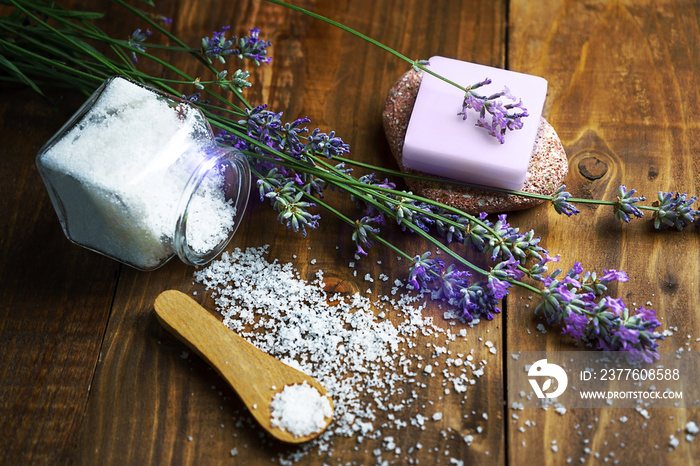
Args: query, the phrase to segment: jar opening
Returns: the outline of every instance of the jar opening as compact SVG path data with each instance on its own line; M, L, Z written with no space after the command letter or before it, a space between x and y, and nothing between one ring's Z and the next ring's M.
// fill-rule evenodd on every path
M190 265L203 265L209 262L225 248L233 236L242 219L248 200L250 189L250 169L244 155L232 147L212 146L206 149L206 156L196 169L185 186L180 202L174 240L174 247L181 260Z

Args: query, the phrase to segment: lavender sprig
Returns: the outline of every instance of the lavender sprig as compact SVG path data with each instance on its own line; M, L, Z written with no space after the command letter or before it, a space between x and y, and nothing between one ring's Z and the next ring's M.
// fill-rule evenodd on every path
M376 234L380 232L379 227L375 227L371 225L372 223L381 224L385 223L383 216L381 214L374 217L365 216L355 222L354 229L351 238L355 242L357 250L357 254L366 256L367 252L364 250L370 248L374 243L370 238L370 234Z
M577 214L581 212L574 205L569 202L569 199L572 197L570 193L565 191L566 186L562 184L555 192L552 196L551 202L555 210L558 214L565 214L569 217Z
M269 41L266 41L259 38L260 30L259 28L253 28L249 30L250 34L249 36L238 38L238 49L232 52L240 58L245 58L253 60L258 66L262 63L269 64L273 58L267 56L267 48L273 44Z
M128 46L141 52L145 52L146 50L145 46L143 45L147 38L152 34L150 30L143 31L138 27L132 34L127 42ZM132 50L130 54L134 63L139 62L136 53Z
M205 58L211 63L213 58L224 64L225 62L225 58L235 53L235 49L233 48L235 37L232 39L226 39L226 33L230 28L230 26L225 26L219 31L214 31L211 37L203 37L201 43L201 50Z
M252 60L258 65L262 63L269 64L271 61L271 57L267 57L267 48L271 45L271 41L266 41L259 38L260 29L256 28L249 29L250 35L239 38L234 36L230 39L225 38L230 26L225 26L219 31L213 32L212 36L203 38L201 42L201 51L203 55L210 64L213 60L217 60L223 64L226 58L232 55Z
M527 109L522 105L522 100L515 97L506 86L502 91L486 96L479 94L475 90L492 83L491 79L488 79L467 87L462 105L462 111L458 113L466 121L469 109L479 112L479 117L475 125L486 129L490 135L496 137L501 144L505 143L505 135L507 130L517 130L523 127L522 119L528 116ZM513 103L503 103L502 98Z
M542 301L534 312L543 314L550 324L561 324L563 333L602 350L625 351L649 363L658 358L657 340L664 338L655 331L661 324L655 316L655 311L642 308L632 315L621 298L615 299L605 294L608 284L615 281L623 282L629 280L625 271L607 270L602 277L596 278L595 274L583 271L580 263L577 263L559 280L562 270L558 269L543 280Z
M643 217L643 213L638 207L634 206L635 203L647 200L642 196L638 197L632 196L637 192L633 189L627 191L626 186L624 185L620 185L618 193L618 201L615 210L615 214L618 219L628 224L632 215L638 218Z
M654 214L654 226L658 229L673 227L680 231L686 226L694 222L696 217L698 216L698 212L692 209L692 205L698 197L695 196L688 198L686 194L668 192L670 193L658 192L658 200L653 205L658 208Z

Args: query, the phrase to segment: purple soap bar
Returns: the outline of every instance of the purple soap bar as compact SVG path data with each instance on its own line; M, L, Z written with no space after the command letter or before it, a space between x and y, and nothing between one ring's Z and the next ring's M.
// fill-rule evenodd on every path
M480 115L475 110L467 109L467 120L460 114L465 92L427 73L423 76L406 133L403 148L403 164L408 168L456 180L487 186L518 190L524 185L528 166L534 147L547 90L547 81L541 77L440 57L431 57L429 69L465 87L470 86L490 78L493 82L476 90L479 94L487 96L497 93L507 87L513 95L522 100L529 116L522 119L523 128L506 132L503 145L484 128L475 126Z

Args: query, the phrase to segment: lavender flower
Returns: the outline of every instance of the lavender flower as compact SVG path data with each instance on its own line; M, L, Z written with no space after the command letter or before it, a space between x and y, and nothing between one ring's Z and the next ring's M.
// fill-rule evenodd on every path
M560 280L561 270L556 271L542 280L545 286L542 294L543 299L534 312L542 313L550 324L558 323L562 325L562 333L583 341L599 349L629 352L631 356L649 362L658 359L656 340L663 338L654 330L661 325L655 315L655 311L642 308L636 314L632 314L622 299L604 295L607 288L604 283L630 280L625 272L612 269L606 271L598 280L593 272L584 272L579 262Z
M340 138L335 136L335 132L331 130L330 134L323 133L316 127L308 137L307 148L314 152L330 158L349 152L349 146L343 142Z
M365 250L371 247L374 243L369 237L369 233L379 233L380 229L371 225L373 223L384 224L383 216L379 215L375 217L370 217L366 216L355 222L352 238L356 245L357 250L357 254L366 256L368 254Z
M211 37L203 37L201 43L201 51L209 63L211 63L212 59L216 59L222 63L225 63L225 58L237 52L233 47L236 37L230 40L226 38L226 33L230 28L230 26L225 26L219 31L215 31Z
M273 44L269 41L259 40L260 28L253 28L249 30L251 36L241 37L238 41L238 49L232 52L240 58L247 58L253 60L258 66L262 63L269 64L273 58L267 56L267 48Z
M490 321L495 317L494 314L502 311L497 307L499 302L488 290L486 283L482 281L471 285L467 288L461 288L462 296L458 304L463 313L463 317L471 322L474 318L479 318L483 317Z
M298 192L294 197L290 198L282 196L276 198L279 202L279 211L278 220L284 224L286 221L286 226L296 232L301 231L302 235L306 237L306 227L314 229L318 227L319 215L312 215L306 210L310 207L314 207L315 203L301 201L304 192Z
M307 131L306 127L301 126L311 121L311 120L305 117L303 118L297 119L290 123L285 123L278 132L279 138L277 146L280 151L285 152L298 159L304 150L304 145L300 139L300 134Z
M267 48L271 45L271 41L266 41L259 39L260 29L256 28L250 29L250 36L238 38L234 36L230 39L225 38L230 26L225 26L219 31L215 31L211 37L204 37L201 42L201 52L210 64L214 58L224 64L226 58L232 55L253 60L258 65L271 62L271 57L267 57Z
M692 205L698 197L694 196L689 198L684 194L670 192L666 193L660 191L658 194L658 200L652 204L659 209L654 213L654 225L656 229L674 227L680 231L686 226L695 221L695 217L698 215L698 211L692 209Z
M286 179L283 174L279 173L278 172L277 168L272 168L274 169L269 170L266 174L258 179L256 183L258 187L261 201L267 197L267 194L287 183L284 182Z
M139 28L134 31L129 39L127 43L129 47L140 51L145 53L146 50L143 44L147 38L152 34L150 30L143 31ZM131 56L134 63L138 62L136 53L132 50Z
M461 289L465 288L469 286L469 279L472 275L467 271L460 271L453 263L446 269L441 271L441 274L436 281L437 283L431 295L432 299L441 300L448 302L452 302L461 297Z
M563 320L562 334L568 335L576 339L581 340L585 339L585 332L589 322L588 317L584 314L571 311Z
M248 88L253 85L246 80L250 77L250 72L239 69L234 72L234 74L229 82L234 89L238 92L242 92L243 89Z
M430 259L431 252L426 252L420 256L415 256L412 264L409 270L409 284L416 290L427 289L427 284L431 282L441 275L441 272L444 267L444 262L440 259Z
M567 200L572 197L570 193L564 191L566 186L562 184L555 192L552 197L552 203L556 212L559 214L565 213L568 217L579 213L581 212L577 209L570 203Z
M491 136L496 137L501 144L505 143L505 135L507 130L515 130L523 128L522 118L528 117L527 109L523 106L522 101L513 96L506 86L503 91L491 95L487 97L476 93L475 90L492 83L488 78L483 81L475 84L467 88L462 105L462 111L458 113L465 121L467 118L467 110L470 109L479 113L479 117L476 123L476 126L485 128ZM504 104L504 102L498 99L503 98L513 102ZM486 119L488 114L490 121Z
M615 208L615 214L618 219L628 223L629 223L632 214L639 219L644 215L639 208L638 208L632 204L647 200L643 197L635 197L632 195L636 192L633 188L628 192L625 185L620 185L618 193L618 202Z

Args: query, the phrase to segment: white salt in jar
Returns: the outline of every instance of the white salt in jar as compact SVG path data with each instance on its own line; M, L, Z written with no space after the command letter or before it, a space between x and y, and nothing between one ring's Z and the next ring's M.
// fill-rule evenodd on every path
M243 154L232 148L215 144L211 128L200 110L186 101L120 77L111 77L103 84L62 128L39 151L36 162L66 236L73 242L141 270L157 269L176 254L188 265L204 265L218 255L228 243L242 219L250 191L250 168Z

